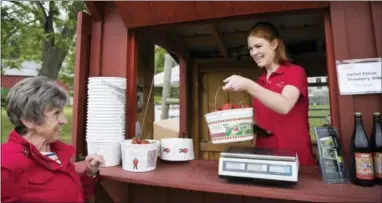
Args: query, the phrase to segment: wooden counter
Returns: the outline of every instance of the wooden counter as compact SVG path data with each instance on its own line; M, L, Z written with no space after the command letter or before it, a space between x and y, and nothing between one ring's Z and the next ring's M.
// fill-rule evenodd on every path
M292 187L285 188L255 185L227 183L227 180L218 178L218 162L212 161L194 160L196 161L178 163L174 162L166 162L158 160L158 165L156 170L144 173L134 173L122 170L121 166L115 167L102 168L100 173L103 180L110 180L138 185L154 186L164 188L173 188L182 190L195 191L206 193L217 193L231 196L254 197L263 199L284 200L294 201L315 202L382 202L382 186L375 186L371 188L360 187L350 184L325 184L320 177L320 172L318 167L314 167L310 168L304 167L300 169L299 180L298 184ZM83 163L77 162L77 168L83 168ZM150 196L149 190L139 193ZM158 197L153 197L158 203Z

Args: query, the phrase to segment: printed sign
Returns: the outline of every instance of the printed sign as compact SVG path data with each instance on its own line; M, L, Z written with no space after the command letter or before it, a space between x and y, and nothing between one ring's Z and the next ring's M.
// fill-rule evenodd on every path
M314 127L314 132L316 137L318 148L319 161L322 177L325 183L343 183L348 181L347 173L344 166L343 159L341 155L342 148L341 147L338 138L338 133L335 127L329 126L323 127Z
M381 76L382 68L382 58L370 58L368 59L355 59L351 60L337 61L337 74L340 93L342 95L372 94L382 94L382 74Z

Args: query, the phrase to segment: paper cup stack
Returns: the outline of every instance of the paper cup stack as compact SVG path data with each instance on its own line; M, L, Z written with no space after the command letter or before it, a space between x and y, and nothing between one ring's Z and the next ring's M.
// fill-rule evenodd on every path
M121 154L120 141L124 139L125 131L125 110L126 80L125 78L111 77L90 77L88 81L88 98L87 113L86 134L86 138L88 150L88 155L92 154L103 155L105 162L104 167L120 165L121 159Z

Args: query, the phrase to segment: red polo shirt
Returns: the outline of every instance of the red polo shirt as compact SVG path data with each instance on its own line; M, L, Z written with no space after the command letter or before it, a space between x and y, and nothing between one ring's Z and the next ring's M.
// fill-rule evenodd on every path
M265 129L272 132L274 135L267 137L257 137L256 143L256 147L271 148L288 149L297 152L300 165L315 165L316 163L312 150L309 128L308 111L309 104L307 84L307 77L303 68L293 64L288 63L281 66L270 76L268 82L266 79L266 75L265 73L260 76L257 83L267 89L281 94L283 89L287 85L291 85L297 88L300 92L300 96L295 105L288 114L282 115L270 109L264 105L257 99L253 99L254 114L256 117L256 124Z

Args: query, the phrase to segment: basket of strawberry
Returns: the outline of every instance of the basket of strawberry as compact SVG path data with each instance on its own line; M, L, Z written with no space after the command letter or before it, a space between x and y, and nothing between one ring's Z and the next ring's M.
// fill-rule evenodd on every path
M240 104L236 104L228 103L223 105L222 105L216 110L220 111L225 110L235 109L248 108L252 108L248 105Z
M122 165L122 168L127 171L134 172L144 172L151 171L156 169L157 161L158 154L160 149L160 142L157 140L148 139L144 139L139 137L134 137L133 139L123 140L121 143Z
M237 142L248 141L254 139L253 130L253 108L247 105L241 104L236 104L228 103L218 107L215 111L205 114L205 118L207 123L211 140L213 144L217 144ZM216 96L215 99L215 107L217 107L216 104Z

